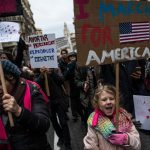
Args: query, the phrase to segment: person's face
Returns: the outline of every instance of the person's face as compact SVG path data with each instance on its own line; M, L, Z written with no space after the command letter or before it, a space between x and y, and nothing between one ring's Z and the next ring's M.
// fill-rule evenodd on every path
M66 51L62 51L61 55L63 59L64 58L67 58L67 54Z
M8 58L6 54L1 54L0 56L0 60L6 60L7 59L8 61Z
M113 113L115 109L115 96L105 91L101 91L103 92L99 95L99 98L98 105L101 111L107 116L111 116Z
M74 56L70 56L69 59L71 61L76 61L76 57Z

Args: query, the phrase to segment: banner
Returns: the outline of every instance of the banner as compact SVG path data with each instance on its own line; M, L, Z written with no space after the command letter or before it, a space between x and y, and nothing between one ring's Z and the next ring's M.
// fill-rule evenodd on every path
M16 42L14 41L18 42L19 41L20 33L19 35L20 27L19 23L11 22L0 22L0 42Z
M78 58L79 65L83 66L85 65L108 64L119 62L127 61L150 57L150 2L134 1L106 0L74 0L75 27Z
M56 46L57 50L59 50L69 47L68 40L66 37L59 37L61 38L57 38L56 41Z
M22 3L21 5L21 0L1 0L0 3L0 17L12 16L17 15L22 15L23 14Z
M135 95L133 96L134 102L135 113L136 121L140 121L141 125L142 123L141 129L150 130L150 96L143 96L139 95Z
M58 68L57 58L56 43L55 38L55 34L46 34L44 35L33 35L28 37L29 52L30 58L31 67L34 68L39 68L43 67L50 68Z

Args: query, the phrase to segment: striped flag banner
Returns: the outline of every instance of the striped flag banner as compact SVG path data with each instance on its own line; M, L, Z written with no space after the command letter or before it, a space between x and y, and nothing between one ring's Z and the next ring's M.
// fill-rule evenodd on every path
M119 35L120 43L138 42L141 41L148 41L150 38L150 23L148 22L127 22L125 23L120 23L119 26Z

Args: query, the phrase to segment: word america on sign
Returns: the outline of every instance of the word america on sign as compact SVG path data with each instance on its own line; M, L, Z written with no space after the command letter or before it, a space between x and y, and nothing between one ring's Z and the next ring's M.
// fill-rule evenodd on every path
M94 50L90 50L88 54L87 61L86 60L86 65L89 65L92 61L96 61L99 64L101 64L105 62L105 59L111 59L112 62L126 60L134 60L138 58L141 58L150 57L150 49L148 47L144 47L146 48L144 49L142 54L139 54L138 51L141 50L140 47L126 47L122 48L117 48L114 50L109 51L109 52L105 50L102 51L102 53L101 57L98 56Z

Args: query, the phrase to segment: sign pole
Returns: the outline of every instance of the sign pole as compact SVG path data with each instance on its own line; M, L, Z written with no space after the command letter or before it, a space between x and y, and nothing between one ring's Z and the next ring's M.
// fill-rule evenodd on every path
M7 90L6 86L5 81L3 70L2 65L0 60L0 76L3 90L3 93L6 94L8 93ZM12 114L11 112L8 112L8 116L11 128L12 127L14 127L14 123L13 119Z
M118 133L119 130L119 63L116 63L115 68L116 66L116 127Z
M45 81L45 85L47 96L50 96L49 86L48 83L47 74L48 73L44 72Z

